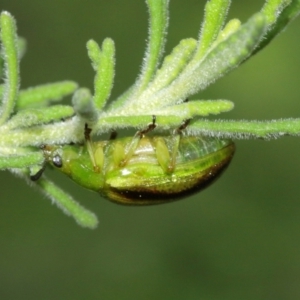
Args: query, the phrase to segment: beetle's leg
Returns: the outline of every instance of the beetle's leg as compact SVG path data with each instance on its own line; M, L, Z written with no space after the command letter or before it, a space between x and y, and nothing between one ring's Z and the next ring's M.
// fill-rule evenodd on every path
M176 158L178 151L180 140L182 135L182 131L189 125L191 119L186 119L188 120L184 120L180 126L176 129L174 130L173 135L174 140L173 143L174 143L172 149L170 162L168 167L168 171L172 173L175 169L176 163Z
M87 124L85 124L84 133L84 135L87 147L87 150L91 159L93 167L95 172L100 172L101 168L103 165L104 158L103 149L102 147L99 147L95 149L94 145L91 139L90 134L92 130L89 128Z
M110 142L106 145L104 155L107 159L104 161L102 173L105 174L109 173L111 171L118 169L122 163L125 157L125 150L124 145L122 141L116 140L117 141Z
M120 164L122 166L126 165L128 161L132 156L137 148L140 140L145 134L153 130L156 126L156 117L154 114L152 117L152 122L148 124L148 125L145 129L137 131L132 140L128 148L128 150L126 154L125 153L125 157Z
M174 130L172 135L167 139L162 137L158 137L154 138L154 144L156 152L156 155L158 162L165 173L169 174L174 172L176 165L176 158L178 151L179 146L181 137L182 136L182 132L188 125L190 121L190 119L184 121L183 122L179 127Z
M135 135L136 136L140 137L140 138L147 133L153 130L157 126L156 123L156 117L154 114L152 117L152 123L149 123L147 127L143 130L137 132Z
M87 123L85 123L84 132L85 141L87 146L87 150L91 159L92 163L95 169L96 165L94 154L93 143L92 143L90 135L92 130L89 128Z
M170 152L169 148L168 148L167 144L169 144L167 140L166 141L166 137L159 136L153 138L153 146L155 150L157 160L164 173L170 173L169 167L171 159ZM173 145L173 140L171 144Z
M180 126L176 129L174 130L174 134L178 134L181 135L183 130L186 129L186 128L189 124L191 120L192 119L186 119L188 120L184 120Z

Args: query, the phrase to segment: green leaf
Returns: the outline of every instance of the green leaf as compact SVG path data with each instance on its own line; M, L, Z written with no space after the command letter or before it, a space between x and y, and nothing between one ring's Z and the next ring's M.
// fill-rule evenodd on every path
M283 119L267 121L249 121L245 120L241 121L229 120L231 121L223 120L217 120L213 121L205 120L198 120L187 127L188 134L195 135L204 135L224 138L245 139L253 138L276 139L276 138L288 135L295 136L300 136L300 118L297 119Z
M12 173L24 179L31 186L35 187L39 190L49 199L59 207L65 214L70 216L74 218L77 223L81 226L91 229L95 229L98 224L98 220L95 214L86 209L77 202L71 197L44 176L37 181L33 182L29 179L29 171L24 169L12 169Z
M20 129L16 129L11 131L7 131L5 127L0 128L0 132L1 136L0 141L0 147L7 146L23 147L26 146L39 146L47 144L60 144L77 143L81 143L84 139L84 127L82 123L75 117L60 122L56 122L52 124L44 125L40 125L32 127Z
M224 24L231 1L229 0L211 0L206 3L204 21L201 28L199 40L199 44L197 52L195 55L194 59L197 60L201 59L206 52L211 46L216 39Z
M44 194L54 203L66 214L73 217L80 226L85 227L91 229L95 229L98 224L98 220L95 214L90 211L86 209L77 202L69 195L67 194L48 179L44 177L42 177L35 183L40 189L43 194Z
M112 130L122 129L126 129L130 127L137 129L143 129L150 123L152 119L152 115L141 115L137 116L110 116L99 118L97 125L94 129L98 134L105 133ZM172 128L176 128L183 120L182 116L170 115L164 115L160 116L156 116L156 124L159 124L155 130L167 130Z
M195 100L197 101L192 101L152 111L152 114L147 115L133 116L106 116L100 117L97 124L94 129L99 133L105 132L109 129L117 129L126 128L129 126L141 129L145 128L152 119L152 115L156 115L156 120L157 128L154 130L165 130L178 127L182 122L184 120L199 116L206 116L210 114L218 114L222 112L230 111L234 106L232 102L227 100L203 100L205 101Z
M150 82L147 88L140 96L141 98L150 96L162 89L168 85L174 80L175 80L180 73L193 56L197 45L197 41L193 39L189 38L190 39L185 39L180 41L179 45L175 47L170 55L166 56L161 67L157 72L152 82ZM131 101L135 101L137 99L131 99ZM126 101L129 103L130 100Z
M71 94L76 90L78 86L76 82L70 81L63 81L61 82L53 83L41 85L23 90L20 91L19 96L17 102L17 110L28 108L37 107L42 107L48 105L51 100L56 102L62 100L62 98Z
M18 60L19 56L18 51L18 41L17 37L15 20L13 18L8 12L2 12L0 16L0 38L2 45L2 58L4 62L5 85L0 108L0 125L6 122L6 121L10 116L13 112L13 111L18 94L19 84L19 64Z
M42 164L44 160L44 157L41 151L39 152L33 152L22 155L14 155L0 156L0 169L21 168L27 167L35 165ZM0 152L1 154L1 150L0 148Z
M164 49L166 29L168 24L168 8L169 0L146 0L149 10L150 17L149 38L149 43L146 50L144 61L139 79L136 84L136 88L140 91L144 89L150 81L155 73L161 58Z
M265 15L266 19L266 21L270 27L271 26L278 21L276 20L284 8L291 4L292 2L291 0L267 0L261 11ZM296 1L295 1L294 2L298 2Z
M11 118L4 126L5 129L11 130L16 128L20 128L33 126L42 124L46 124L54 121L58 121L63 119L68 118L74 115L74 108L70 106L64 105L57 105L55 106L48 107L41 109L28 109L19 111L16 115Z
M266 30L265 20L263 14L259 13L250 18L248 22L243 25L226 39L211 50L206 56L204 60L200 60L192 69L188 68L177 77L169 86L155 94L145 98L140 97L137 102L132 102L124 107L123 115L125 113L135 115L149 113L153 110L176 104L183 101L192 95L202 90L217 79L236 67L252 53L256 46L263 36Z
M261 11L266 15L268 22L270 28L264 38L259 45L253 54L257 53L259 51L269 44L280 32L286 28L286 26L298 16L300 12L300 0L285 1L283 0L269 0L265 5Z
M234 106L232 102L227 100L196 100L188 102L166 107L153 112L155 116L171 115L178 116L182 118L182 120L192 118L196 116L207 116L211 114L219 114L222 112L226 112L232 110Z
M131 87L113 102L108 106L107 110L111 111L115 110L120 107L126 102L130 99L134 99L138 98L139 94L147 87L148 83L152 80L160 62L160 60L164 50L166 30L168 25L168 8L169 0L146 0L149 9L150 21L149 34L147 47L145 52L142 66L141 73L136 81L132 87Z
M89 40L87 43L87 45L88 55L91 60L93 69L97 72L98 71L98 67L101 59L101 50L97 42L93 40Z
M240 28L241 24L240 20L236 19L232 19L226 24L222 31L221 30L216 40L213 44L212 46L216 46L219 43L227 39L231 34L235 32Z
M96 73L94 84L95 89L94 100L95 105L98 110L102 110L106 103L110 95L113 85L114 74L115 56L115 48L113 40L107 38L103 41L102 48L102 52L98 45L95 41L91 40L87 43L88 52L89 56L92 61L92 65Z

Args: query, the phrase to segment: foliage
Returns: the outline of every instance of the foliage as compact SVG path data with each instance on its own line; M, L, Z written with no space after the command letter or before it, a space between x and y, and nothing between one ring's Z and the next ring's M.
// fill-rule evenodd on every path
M47 144L79 144L84 142L84 123L92 129L92 135L97 135L114 130L131 127L137 129L145 128L155 114L158 126L155 130L159 132L168 131L178 128L184 119L193 119L185 132L189 135L204 135L214 137L239 138L275 138L285 135L300 135L300 119L264 121L239 121L209 120L202 118L210 114L219 114L233 109L233 103L225 99L184 101L190 96L202 90L261 50L297 16L300 10L300 0L268 0L260 11L243 24L237 18L224 23L231 0L209 0L205 7L205 16L200 31L198 39L182 39L171 53L163 58L165 39L168 22L168 0L146 0L149 9L150 19L148 44L141 69L136 81L131 87L115 100L108 103L114 81L115 49L113 40L106 38L100 47L94 40L87 41L87 49L95 74L93 95L88 89L79 87L75 82L67 81L42 85L19 91L20 76L19 71L19 61L23 57L26 46L25 40L17 36L15 19L7 12L2 12L0 19L1 58L0 63L0 73L4 78L4 83L0 87L0 168L8 170L21 177L40 190L66 213L73 216L78 223L85 227L94 228L97 224L96 216L82 207L67 194L44 176L36 182L31 182L29 178L44 166L44 158L41 146ZM64 97L73 93L72 106L56 104Z

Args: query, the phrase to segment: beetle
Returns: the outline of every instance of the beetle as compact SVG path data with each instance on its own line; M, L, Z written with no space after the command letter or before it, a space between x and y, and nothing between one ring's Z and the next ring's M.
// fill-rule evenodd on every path
M170 135L148 135L147 133L156 127L154 115L153 120L146 129L137 132L134 137L114 138L104 141L91 141L90 136L91 130L85 125L85 145L47 145L43 146L45 161L67 175L74 181L86 188L100 193L104 197L116 203L128 205L148 205L165 203L184 198L205 188L218 178L230 163L235 151L235 144L230 140L199 136L184 136L183 131L190 121L186 121ZM36 179L42 174L38 174L32 179Z

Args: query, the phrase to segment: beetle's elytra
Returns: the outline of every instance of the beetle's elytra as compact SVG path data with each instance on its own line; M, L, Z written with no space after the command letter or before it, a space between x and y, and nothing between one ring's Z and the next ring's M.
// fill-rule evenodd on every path
M181 134L162 136L145 136L143 131L139 137L132 138L128 137L90 143L84 146L73 145L57 146L44 146L45 159L82 186L95 191L112 201L122 204L131 205L147 205L163 203L174 201L202 190L214 181L228 166L234 154L235 147L232 141L213 138L185 136Z

